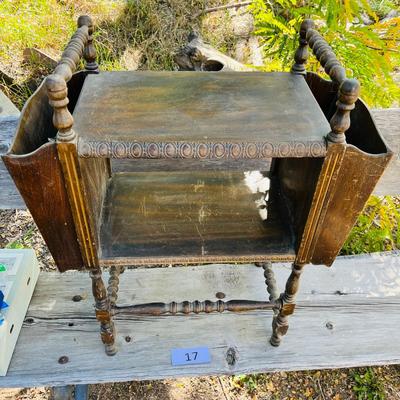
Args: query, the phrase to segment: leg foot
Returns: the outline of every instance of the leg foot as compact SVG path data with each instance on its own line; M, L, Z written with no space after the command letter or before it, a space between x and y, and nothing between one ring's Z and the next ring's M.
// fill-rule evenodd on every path
M96 317L100 324L100 330L102 342L104 343L106 352L109 355L115 355L117 351L115 344L115 330L110 308L110 304L102 277L101 268L97 268L90 271L90 276L92 280L92 290L95 301Z
M299 265L293 264L291 273L286 284L285 291L281 295L277 301L277 312L274 316L272 326L273 332L270 341L271 345L276 347L279 346L283 337L287 333L289 325L288 320L289 315L293 314L295 306L295 299L299 286L300 276L304 265Z

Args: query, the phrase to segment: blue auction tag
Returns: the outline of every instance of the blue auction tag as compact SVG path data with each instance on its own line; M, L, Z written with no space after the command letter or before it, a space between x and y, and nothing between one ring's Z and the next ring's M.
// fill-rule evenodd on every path
M171 362L173 366L189 365L196 364L202 364L211 362L211 358L209 348L205 347L195 347L191 348L177 348L171 350Z

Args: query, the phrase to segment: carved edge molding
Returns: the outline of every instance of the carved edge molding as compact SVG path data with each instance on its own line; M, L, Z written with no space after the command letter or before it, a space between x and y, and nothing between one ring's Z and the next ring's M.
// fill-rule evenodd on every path
M78 153L80 157L89 158L148 159L250 159L297 157L324 157L327 152L327 148L325 140L308 142L301 142L297 141L274 144L268 142L208 143L184 142L150 142L92 141L85 141L81 139L78 142Z
M101 266L104 267L108 266L135 265L145 265L168 264L187 264L210 263L245 263L266 262L266 260L273 262L295 262L295 254L261 254L252 256L250 255L224 256L216 255L196 256L156 257L136 257L104 258L99 260Z

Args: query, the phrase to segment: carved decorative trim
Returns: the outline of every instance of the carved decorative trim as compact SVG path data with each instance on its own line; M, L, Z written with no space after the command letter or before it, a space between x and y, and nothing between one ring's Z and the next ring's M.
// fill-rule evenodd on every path
M104 258L99 260L101 266L126 265L146 265L169 264L187 264L210 263L243 263L264 262L267 260L274 262L293 262L295 259L295 254L271 254L235 256L205 255L207 256L187 256L165 257L131 257L109 258L111 259Z
M78 140L78 153L80 157L89 158L117 158L121 159L130 158L137 159L141 158L154 159L168 158L175 159L254 159L271 158L300 157L324 157L327 153L325 139L318 142L301 142L297 141L291 142L282 142L278 144L274 144L267 142L243 142L231 143L224 142L216 143L202 142L204 143L188 142L139 142L103 141L99 142Z

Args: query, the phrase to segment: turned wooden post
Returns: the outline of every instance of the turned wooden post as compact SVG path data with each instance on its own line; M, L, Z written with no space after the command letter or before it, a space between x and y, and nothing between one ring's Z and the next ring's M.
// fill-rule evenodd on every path
M268 295L269 293L269 299L271 302L275 302L279 297L279 292L273 271L271 262L265 262L261 263L257 262L255 265L262 268L264 271L265 284L266 284Z
M76 136L72 128L73 124L73 118L67 107L69 100L67 96L67 85L65 80L61 75L53 74L46 77L46 86L49 99L49 104L54 108L53 119L53 123L58 132L57 139L62 142L73 142Z
M315 29L310 28L307 29L306 38L310 47L312 48L313 52L323 68L333 81L339 84L346 78L346 74L344 68L337 59L331 47L320 34Z
M92 280L92 290L95 301L96 317L99 321L101 326L101 337L108 355L116 354L115 339L115 332L110 309L110 304L99 266L95 237L90 221L83 185L80 179L80 169L77 152L77 136L73 129L73 118L67 106L69 102L68 97L67 83L76 69L79 61L84 54L87 62L86 69L95 72L97 68L94 49L91 40L93 29L91 18L84 16L78 19L78 28L72 37L63 53L60 61L52 74L46 78L46 86L50 105L54 108L53 123L58 132L57 137L57 151L62 168L78 241L85 266L90 269L90 276Z
M117 351L115 344L115 329L110 310L110 302L108 298L107 293L102 277L102 273L100 268L96 268L90 271L90 276L92 280L92 290L95 301L96 317L102 327L100 329L102 342L104 343L107 355L115 355Z
M82 26L88 26L88 37L87 42L84 49L83 56L86 62L85 66L85 70L94 73L99 73L99 67L96 61L96 52L95 48L93 44L93 37L94 27L93 22L90 16L85 15L78 17L78 29Z
M302 38L302 30L306 32L305 36L308 43L316 57L325 71L338 86L338 99L336 103L337 109L330 121L332 131L327 135L327 140L334 143L346 143L345 132L350 128L350 111L354 109L359 93L360 85L356 79L347 79L345 69L337 59L332 49L322 36L314 29L309 20L305 20L302 25L302 29L299 36ZM303 59L299 56L292 70L297 68L298 61ZM300 55L300 47L298 51ZM300 38L300 45L302 43Z
M355 107L355 103L358 99L360 87L359 82L355 79L345 79L341 84L339 88L338 100L336 101L337 108L335 113L330 120L330 125L332 130L328 135L327 139L331 142L336 143L346 143L345 132L350 128L350 113Z
M271 345L275 346L279 346L281 342L283 336L287 333L289 325L288 320L289 315L293 314L295 306L295 298L298 291L300 278L304 265L299 265L293 264L291 273L287 281L284 293L282 293L278 301L282 304L280 304L279 312L273 319L272 328L273 326L273 332L270 341Z
M306 75L306 70L305 65L308 59L308 42L306 36L308 30L314 27L313 21L309 19L305 19L302 23L300 28L299 41L299 45L295 53L294 60L295 58L295 63L292 67L291 72L294 74L302 75Z
M112 266L110 269L109 275L110 275L108 282L109 285L107 289L110 306L111 308L115 306L118 298L119 284L119 275L124 272L124 267L120 266Z

